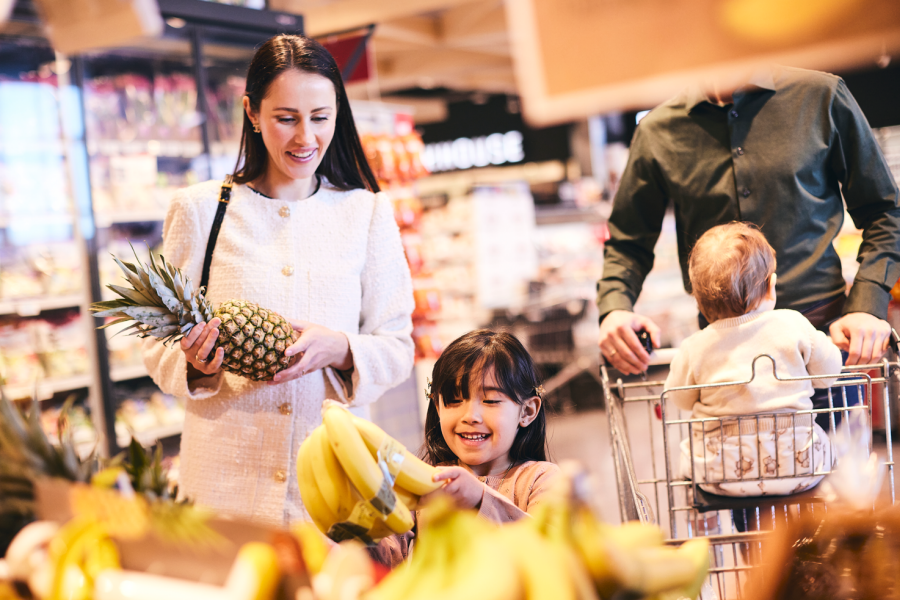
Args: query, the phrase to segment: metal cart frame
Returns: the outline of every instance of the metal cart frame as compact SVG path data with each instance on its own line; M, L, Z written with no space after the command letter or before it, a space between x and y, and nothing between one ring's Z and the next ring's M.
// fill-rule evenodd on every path
M697 523L709 522L698 518L704 511L715 515L716 530L722 531L721 510L734 510L727 501L720 506L700 506L698 496L702 495L695 477L689 480L680 477L672 452L686 436L691 438L691 428L722 419L677 418L678 410L670 406L667 414L667 400L672 391L746 385L757 377L757 360L771 360L773 377L780 381L838 379L833 387L841 390L839 394L829 393L829 408L797 412L795 416L813 420L818 413L830 413L828 430L835 431L835 414L865 410L872 425L871 413L876 401L883 409L885 423L890 424L891 403L900 388L900 361L895 353L891 359L885 358L877 363L846 368L840 374L789 378L778 378L776 362L768 355L758 355L751 365L751 377L746 381L699 385L664 390L664 381L624 381L620 376L613 380L610 371L601 359L600 373L609 424L621 519L656 523L669 531L669 544L677 545L692 537L703 534L710 540L712 549L710 583L720 598L740 597L749 571L759 563L761 543L768 534L765 530L711 534ZM769 496L741 499L755 515L757 524L761 517L771 515L771 526L804 510L814 512L827 509L820 496L802 493L796 496ZM649 468L644 461L635 468L635 455L629 434L628 417L642 419L646 413L648 435L641 435L641 441L650 454ZM887 445L883 462L888 468L888 491L892 504L895 500L893 472L892 434L889 424L885 431ZM669 364L676 351L668 349L655 352L652 365ZM860 401L857 406L848 406L846 389L852 386L858 389ZM762 419L775 416L762 414L739 418L758 422ZM814 475L826 475L831 469L820 469ZM686 525L686 536L679 536L679 530ZM658 418L654 413L657 405L660 412ZM669 519L662 518L663 511L668 513ZM789 476L762 479L782 479Z

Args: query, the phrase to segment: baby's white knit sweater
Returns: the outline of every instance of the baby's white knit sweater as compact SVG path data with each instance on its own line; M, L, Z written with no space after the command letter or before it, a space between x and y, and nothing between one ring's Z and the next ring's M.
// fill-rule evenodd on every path
M665 388L751 380L751 367L755 357L766 353L774 359L778 378L803 377L813 375L840 374L842 366L842 358L839 350L823 332L816 330L806 318L797 311L783 310L755 310L740 317L719 320L685 339L671 364ZM763 357L756 362L755 380L747 385L674 392L667 397L679 408L692 411L693 418L701 418L805 410L812 410L813 387L822 388L833 385L834 379L789 382L777 381L773 376L772 362Z

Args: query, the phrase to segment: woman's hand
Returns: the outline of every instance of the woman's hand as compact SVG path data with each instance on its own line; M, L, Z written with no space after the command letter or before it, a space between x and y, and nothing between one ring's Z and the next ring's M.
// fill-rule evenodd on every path
M288 357L296 355L300 357L292 366L277 373L269 385L280 384L302 377L306 374L329 366L341 370L350 369L353 365L352 355L347 336L342 333L309 322L296 320L289 320L295 332L299 332L299 336L293 344L287 348L285 353Z
M188 334L179 341L180 345L189 366L189 376L191 369L204 375L213 375L220 370L224 357L224 348L219 348L211 355L219 334L218 328L221 323L220 318L213 318L208 324L202 322L194 326Z
M475 475L466 469L459 466L437 467L438 471L432 479L436 482L445 481L444 486L431 494L443 493L449 495L461 509L476 509L480 507L485 491L485 484L477 479Z

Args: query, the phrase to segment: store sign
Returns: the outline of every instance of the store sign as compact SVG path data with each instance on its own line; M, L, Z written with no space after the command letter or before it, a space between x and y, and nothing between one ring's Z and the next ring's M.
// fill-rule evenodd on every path
M494 133L486 136L472 137L462 137L449 141L426 144L422 156L422 162L431 173L454 170L463 170L472 168L502 165L522 162L525 157L523 146L523 134L516 130L503 133Z
M722 88L738 85L755 69L772 63L831 72L848 70L900 52L900 2L894 0L578 0L507 0L506 9L516 77L525 115L533 127L569 121L604 112L654 106L694 83L716 83Z

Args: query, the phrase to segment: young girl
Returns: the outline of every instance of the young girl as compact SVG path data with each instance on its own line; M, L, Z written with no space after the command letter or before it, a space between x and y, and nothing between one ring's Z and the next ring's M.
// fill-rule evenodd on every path
M526 517L540 501L560 469L546 460L546 422L539 376L533 360L517 338L508 333L483 329L468 333L454 341L445 349L433 368L426 419L423 459L440 469L434 480L445 482L443 487L434 493L449 494L461 508L478 510L481 517L500 523L513 521ZM405 559L413 533L384 539L374 553L381 562L393 565Z
M841 373L842 362L840 351L823 332L816 330L804 316L794 310L775 310L775 252L760 231L743 223L732 223L712 228L699 238L689 257L689 273L694 297L710 325L686 339L672 362L666 388L750 380L753 359L763 353L773 357L779 379ZM794 416L794 412L812 410L813 387L830 387L834 380L775 381L767 358L757 363L755 379L747 385L718 387L672 392L669 397L677 407L692 411L692 417L721 419L693 425L693 457L689 438L682 441L681 475L696 478L702 489L712 493L731 496L783 495L804 491L818 484L823 475L814 475L831 467L830 441L809 414ZM750 414L777 413L777 417L750 418Z

